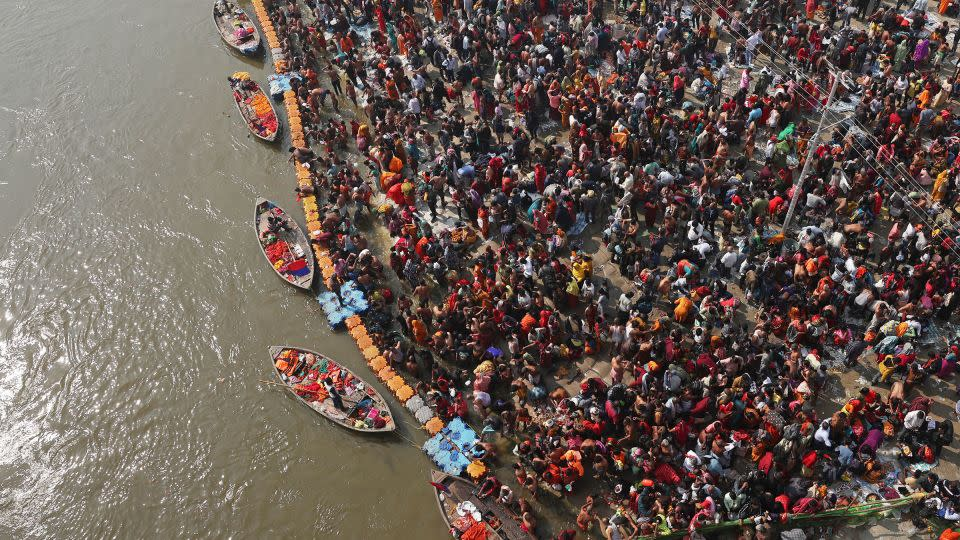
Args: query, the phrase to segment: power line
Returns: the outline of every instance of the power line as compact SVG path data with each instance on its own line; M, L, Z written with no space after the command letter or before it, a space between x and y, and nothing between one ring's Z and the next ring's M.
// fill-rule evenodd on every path
M865 165L869 167L876 173L885 179L895 184L899 190L906 191L903 184L895 179L896 174L892 175L888 172L879 170L871 165L869 159L851 143L851 150L857 153L863 161ZM779 73L796 84L795 90L803 93L808 99L814 103L818 103L821 101L805 89L802 84L792 78L788 77L786 73ZM920 209L914 207L913 209L919 218L933 231L937 227L930 222ZM712 20L715 10L699 0L691 0L700 7L705 9L708 15L708 20ZM762 40L761 35L761 42L766 45L771 54L772 61L774 53L780 58L784 60L785 64L790 65L790 61L778 53L775 48L770 46L770 44ZM735 31L731 25L727 23L727 29L728 33L740 39L746 39L745 34ZM795 188L795 194L791 201L791 207L795 206L796 198L803 181L803 173L798 180L798 184ZM918 188L914 191L926 192L926 189L921 186L908 174L906 174L907 182L913 182L913 187ZM865 126L860 125L856 118L846 118L841 121L852 120L862 132L869 134ZM833 113L840 117L839 113L829 110L829 106L824 106L822 113L824 116L828 113ZM903 165L898 162L895 155L892 160L894 167L898 166L903 170ZM960 253L951 246L947 247L956 255L960 258ZM811 84L819 91L823 91L821 87L811 80ZM812 144L818 141L811 140L819 134L819 129L807 144ZM861 148L866 152L866 146L858 140L855 142L861 144ZM775 63L771 62L771 65L774 69L779 71ZM839 78L839 74L830 73L835 79ZM789 224L786 221L785 226ZM852 137L851 140L857 139Z
M905 177L906 182L914 187L916 191L927 192L925 188L916 181L902 163L895 159L891 162ZM879 149L882 145L870 132L868 128L859 122L855 117L843 119L839 122L851 121L865 136L870 138L872 143ZM770 52L771 66L776 69L776 64L772 61L774 55L784 61L785 65L791 65L791 61L777 51L777 49L763 39L761 34L760 39ZM802 93L811 101L818 104L820 99L807 91L800 82L788 77L787 78L796 83L795 91ZM736 32L731 25L727 24L728 33L740 39L747 39L745 32ZM699 0L691 0L706 9L711 19L715 11ZM810 82L820 94L824 93L824 89L811 78ZM843 116L825 106L825 112L835 114L835 119ZM786 76L790 75L784 71L779 74ZM861 146L866 152L866 145ZM956 227L955 223L951 221L951 225ZM831 73L835 78L836 74ZM833 70L838 72L841 70Z

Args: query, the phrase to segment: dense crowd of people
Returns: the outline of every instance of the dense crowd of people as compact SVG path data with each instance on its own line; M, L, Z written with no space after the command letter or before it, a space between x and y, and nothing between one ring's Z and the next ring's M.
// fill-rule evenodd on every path
M292 148L292 159L310 165L315 185L299 190L325 200L323 231L312 238L336 253L332 291L339 281L356 280L372 300L366 323L392 366L423 382L416 389L446 420L458 416L482 422L485 435L515 439L512 458L489 446L488 460L513 461L517 491L491 476L483 481L480 495L500 498L532 534L542 533L528 499L592 492L570 529L550 528L561 539L593 528L609 540L699 528L726 520L756 518L743 536L766 537L789 516L927 491L914 515L960 519L960 485L929 470L953 439L953 418L935 419L922 385L930 377L952 382L960 344L946 329L960 299L956 224L960 140L952 106L960 85L954 63L960 31L927 15L927 2L870 7L871 2L730 2L515 0L404 2L293 0L270 7L289 58L311 148ZM819 401L832 368L871 370L871 383L851 390L838 411ZM394 243L382 263L356 227L363 220L383 223ZM609 372L588 376L575 367L584 356L610 360ZM357 115L349 123L333 113L351 105ZM871 489L841 490L855 478ZM955 14L955 4L939 3L940 14ZM386 266L400 279L391 290ZM596 239L601 252L584 249Z

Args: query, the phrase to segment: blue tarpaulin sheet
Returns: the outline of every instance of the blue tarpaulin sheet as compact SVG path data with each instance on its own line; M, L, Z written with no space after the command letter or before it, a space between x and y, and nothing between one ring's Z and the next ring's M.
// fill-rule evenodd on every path
M275 99L280 99L285 91L292 90L290 82L293 78L299 79L299 75L286 73L284 74L273 74L268 77L269 94Z
M341 327L346 319L355 314L363 314L369 309L369 305L362 290L359 289L354 281L350 280L341 285L339 297L332 292L322 292L316 297L328 319L330 326L336 329Z
M423 445L423 450L443 472L449 474L460 475L473 460L472 449L478 441L478 437L474 430L466 425L461 419L456 418Z

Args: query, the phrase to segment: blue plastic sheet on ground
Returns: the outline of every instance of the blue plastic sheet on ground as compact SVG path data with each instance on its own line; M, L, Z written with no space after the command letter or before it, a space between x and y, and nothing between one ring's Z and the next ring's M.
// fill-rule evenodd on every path
M275 99L281 99L285 91L292 90L290 82L293 79L300 79L299 75L295 74L286 73L284 74L273 74L268 77L269 94Z
M448 474L460 475L473 460L473 448L478 440L477 433L460 419L456 418L433 437L424 443L423 450L442 471Z
M361 291L353 280L345 282L341 287L339 296L331 291L318 294L317 299L325 313L331 328L338 329L344 326L346 319L356 314L364 314L369 308L369 304L362 290Z

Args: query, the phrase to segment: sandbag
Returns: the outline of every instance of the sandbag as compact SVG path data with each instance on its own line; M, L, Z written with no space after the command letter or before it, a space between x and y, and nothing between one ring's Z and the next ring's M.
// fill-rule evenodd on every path
M427 405L424 405L414 413L415 417L420 424L424 424L432 418L433 418L434 414L433 410Z
M414 395L405 403L405 407L412 413L414 413L424 406L424 402L422 398L418 395Z

